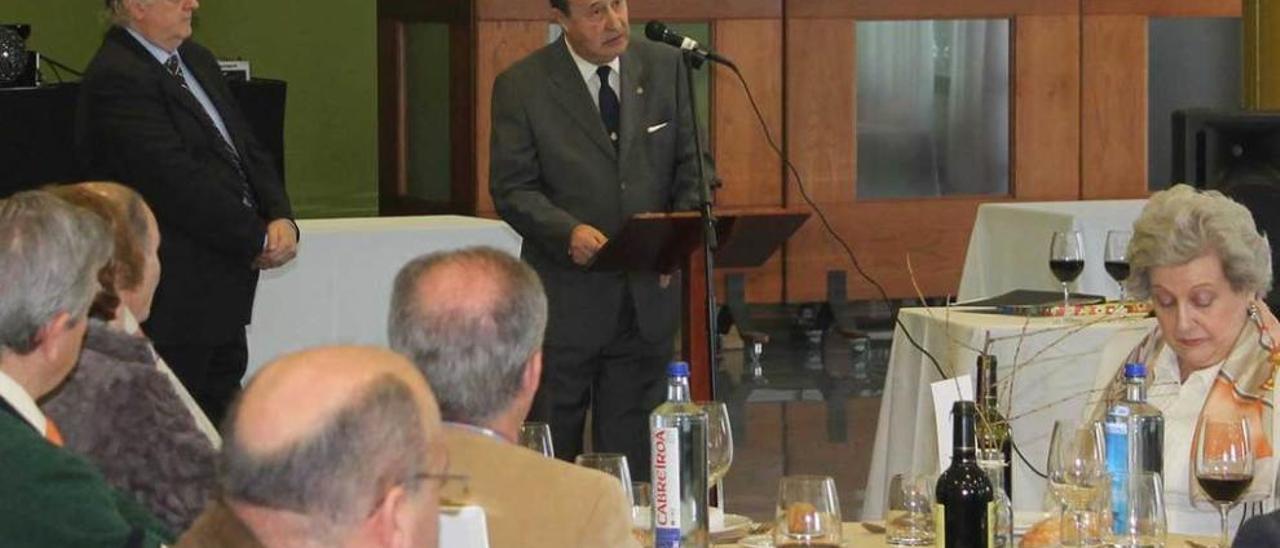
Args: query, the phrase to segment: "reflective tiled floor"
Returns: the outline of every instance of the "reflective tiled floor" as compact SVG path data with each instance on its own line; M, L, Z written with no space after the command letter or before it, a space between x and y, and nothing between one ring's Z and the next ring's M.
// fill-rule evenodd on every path
M773 519L778 481L783 475L806 474L828 475L835 478L844 519L858 519L872 452L892 333L887 319L851 318L828 325L811 321L813 309L781 305L751 308L752 328L769 336L760 359L754 362L733 333L726 339L715 387L718 399L727 403L733 427L735 450L733 464L724 482L728 511L760 520ZM856 334L847 329L856 324Z

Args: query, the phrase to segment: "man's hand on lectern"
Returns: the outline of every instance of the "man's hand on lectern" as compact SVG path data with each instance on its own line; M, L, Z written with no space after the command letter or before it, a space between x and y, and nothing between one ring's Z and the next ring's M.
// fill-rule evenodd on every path
M570 246L569 253L574 263L583 266L587 265L597 252L609 240L599 230L592 226L585 224L578 224L572 231L570 239Z

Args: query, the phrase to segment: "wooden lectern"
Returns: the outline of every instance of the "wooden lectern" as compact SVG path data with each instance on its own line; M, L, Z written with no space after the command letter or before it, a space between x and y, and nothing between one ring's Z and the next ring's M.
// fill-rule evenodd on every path
M712 378L708 358L712 341L706 340L708 316L706 297L707 288L703 272L705 261L702 245L701 217L698 212L636 214L594 257L589 269L600 271L648 271L668 273L683 269L682 312L682 351L691 368L691 389L694 400L712 400ZM716 268L744 268L761 266L809 217L809 212L777 208L722 211L715 216L719 245L714 254Z

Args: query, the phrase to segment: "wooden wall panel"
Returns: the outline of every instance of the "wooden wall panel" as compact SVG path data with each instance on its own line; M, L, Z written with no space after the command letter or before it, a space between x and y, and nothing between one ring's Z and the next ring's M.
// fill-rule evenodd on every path
M1243 0L1083 0L1083 12L1088 15L1141 15L1153 17L1241 17Z
M628 11L633 23L655 18L667 21L690 21L716 19L777 18L782 14L782 0L628 0ZM551 21L554 17L548 0L476 0L477 15L480 20L530 20Z
M1148 17L1140 15L1111 16L1085 16L1083 25L1082 102L1081 199L1111 199L1144 197L1148 192L1148 139L1147 79L1148 73L1147 39Z
M504 22L478 22L478 49L476 57L476 73L477 77L475 111L476 129L476 153L477 215L495 217L494 206L488 189L491 127L491 100L494 81L498 74L522 58L546 44L548 36L548 23L535 21L508 21Z
M854 195L856 135L854 122L856 113L855 24L850 19L788 19L786 23L786 101L787 152L810 196L824 207L837 207L852 200ZM823 231L816 216L808 221L788 244L785 268L787 301L813 300L825 295L825 272L831 268L846 268L842 262L833 259L836 248ZM788 174L786 204L791 207L806 207L795 178Z
M714 150L718 174L724 183L717 195L717 205L723 208L782 205L781 162L779 156L770 148L742 85L728 68L715 66L712 88ZM777 143L781 146L782 114L782 26L780 20L724 20L712 24L715 50L735 61L749 84L765 120Z
M1013 84L1014 90L1014 122L1012 151L1014 196L1020 200L1070 200L1079 198L1080 88L1079 56L1080 52L1078 15L1063 16L1020 16L1015 19Z
M967 197L923 200L888 200L835 204L821 204L836 231L847 241L868 274L882 284L891 298L911 298L915 296L907 268L908 255L913 263L917 282L925 296L953 295L958 287L965 252L979 204L997 199ZM856 273L842 248L828 235L815 215L790 241L786 267L788 302L824 301L826 293L826 273L830 270L845 270L849 281L847 288L850 299L879 299L879 293Z
M783 206L782 164L778 154L770 148L742 85L729 69L716 66L712 86L714 153L718 175L724 182L716 197L717 207L726 212L736 208ZM749 84L775 142L781 147L782 117L782 24L780 19L733 19L713 22L714 49L735 61ZM781 251L759 268L737 271L747 275L747 297L748 302L779 302L782 298L783 277L782 256ZM718 295L724 296L724 273L720 273Z
M917 19L940 18L1002 18L1026 14L1053 15L1077 14L1078 5L1076 0L786 0L786 15L790 18L843 18L866 19Z
M847 202L853 198L853 185L856 173L855 142L856 91L855 68L856 63L854 22L846 19L793 19L786 22L786 105L787 151L812 199L820 203ZM786 199L787 206L804 205L795 182L789 175Z

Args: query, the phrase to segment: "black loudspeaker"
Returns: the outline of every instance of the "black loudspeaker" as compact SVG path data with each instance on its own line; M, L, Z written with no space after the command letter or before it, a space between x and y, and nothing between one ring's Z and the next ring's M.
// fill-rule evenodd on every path
M1205 109L1176 110L1172 115L1173 129L1173 152L1172 183L1187 183L1199 188L1226 188L1242 184L1274 185L1280 187L1280 112L1268 111L1229 111Z
M0 88L35 87L39 82L39 68L40 58L38 54L27 50L25 40L30 34L30 26L25 24L0 24Z

